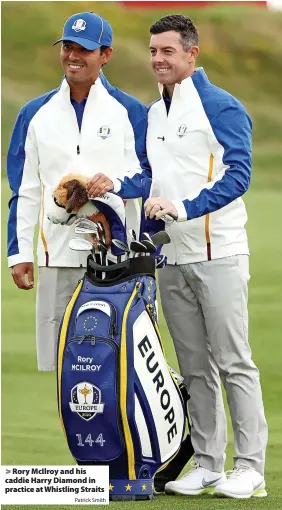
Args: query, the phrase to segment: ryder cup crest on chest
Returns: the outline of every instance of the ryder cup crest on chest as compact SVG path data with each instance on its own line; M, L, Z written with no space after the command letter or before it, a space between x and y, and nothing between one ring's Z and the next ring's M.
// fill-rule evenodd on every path
M187 135L187 129L188 129L186 124L183 124L179 126L177 130L177 133L176 133L179 138L182 138Z
M110 127L109 127L105 125L101 126L97 132L97 134L100 138L105 139L110 137L111 135L111 131Z
M86 28L86 21L82 19L78 19L73 23L72 28L75 32L77 32L84 31Z

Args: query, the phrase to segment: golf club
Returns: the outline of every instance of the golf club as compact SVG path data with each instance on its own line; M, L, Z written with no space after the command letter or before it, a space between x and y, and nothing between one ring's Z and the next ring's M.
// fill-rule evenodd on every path
M142 244L146 247L148 255L149 254L151 254L156 252L156 247L153 242L152 244L150 241L144 240L143 239Z
M167 214L165 215L160 218L159 219L163 220L165 224L170 225L175 221L177 220L177 218L170 214ZM162 208L161 209L162 211Z
M83 238L77 237L73 238L69 241L69 248L76 251L90 251L92 252L93 247L92 243L87 240Z
M112 239L112 244L118 248L126 253L127 256L127 260L129 258L130 250L128 246L128 245L117 239ZM121 255L117 255L117 261L118 263L121 262Z
M148 233L144 232L143 235L142 243L147 247L147 251L150 253L154 253L156 250L156 246L152 240L151 236Z
M152 234L151 239L155 245L165 244L169 244L171 240L169 235L165 230Z
M93 227L89 227L75 226L75 233L80 234L97 234L98 231L97 228ZM93 225L95 225L94 223Z
M130 238L130 242L133 241L135 241L137 239L135 230L133 229L128 229L128 233L131 239Z
M159 255L155 260L156 265L156 269L162 268L165 267L167 258L165 255Z
M130 245L130 249L133 255L133 259L135 254L136 255L137 253L141 254L142 253L147 253L148 251L146 245L138 241L134 240L135 241L132 241Z
M98 248L101 254L101 261L103 266L109 265L107 263L107 257L108 249L106 245L103 241L99 240L98 243Z
M100 222L97 222L97 226L99 231L100 231L100 235L99 236L101 240L105 243L106 238L105 233L104 227L102 222L98 221Z
M83 216L78 218L75 223L76 226L85 227L94 227L94 225L97 229L97 227L96 223L88 218Z

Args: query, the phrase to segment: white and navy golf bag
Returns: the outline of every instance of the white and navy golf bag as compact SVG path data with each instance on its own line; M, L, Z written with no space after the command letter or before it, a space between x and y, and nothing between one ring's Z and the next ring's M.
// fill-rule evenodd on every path
M89 254L87 270L84 277L80 280L66 309L61 323L58 346L58 371L57 375L59 416L73 457L81 465L108 465L110 477L110 499L148 499L152 498L154 474L161 468L165 467L178 452L183 439L187 420L187 407L173 372L166 362L157 322L155 269L155 258L148 254L129 258L117 264L101 266Z

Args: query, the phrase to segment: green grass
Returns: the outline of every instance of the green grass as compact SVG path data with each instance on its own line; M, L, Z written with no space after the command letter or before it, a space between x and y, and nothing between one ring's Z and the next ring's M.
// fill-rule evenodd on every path
M282 14L260 9L233 8L222 6L186 11L182 7L137 13L122 8L114 2L91 2L2 2L2 159L3 167L12 127L18 110L25 102L57 86L62 76L58 55L58 47L52 48L52 43L60 34L65 19L75 12L93 9L111 21L114 31L114 56L104 72L113 84L138 97L147 104L156 98L158 93L154 77L150 69L148 53L148 27L162 15L179 12L191 16L200 31L201 51L198 64L204 66L211 81L235 95L246 105L254 121L254 170L251 189L246 198L249 214L248 228L251 251L251 273L249 306L250 318L250 335L254 360L260 369L266 413L269 426L269 441L267 453L266 478L269 495L268 499L241 501L213 499L207 496L194 499L183 497L160 497L152 502L133 503L138 507L159 510L194 508L199 510L259 508L273 510L282 508L281 483L282 438L281 397L281 312L282 308L281 289L282 280L281 257L281 169L282 147L281 143L282 121L281 92L282 60ZM37 465L66 465L74 463L68 450L57 415L55 373L37 373L36 364L34 323L35 291L21 291L16 288L6 267L6 223L8 192L7 181L2 179L2 255L2 464ZM169 362L176 367L176 357L162 316L160 326ZM231 469L233 452L231 426L228 418L229 428L226 469ZM111 503L111 509L132 508L130 503ZM63 506L61 508L78 510L89 506ZM7 506L7 510L37 507ZM48 510L54 507L47 505Z
M281 197L279 192L254 190L248 193L246 198L249 214L248 228L251 251L251 271L249 308L250 314L250 336L253 352L253 357L260 369L267 418L269 426L269 441L267 453L266 478L269 497L264 500L237 501L231 500L217 500L207 496L194 499L183 497L162 496L151 502L134 503L136 507L167 510L172 507L178 510L186 508L201 509L230 509L260 508L272 510L282 508L281 481L282 438L281 399L282 384L281 379L281 312L282 308L281 289L282 278L281 257L281 232L280 225ZM37 373L35 350L34 317L35 291L20 291L14 286L9 272L6 267L5 251L6 237L5 227L7 211L8 189L7 183L3 179L2 192L3 257L2 262L2 464L37 465L64 465L73 464L73 460L68 450L57 414L55 373ZM160 326L166 349L168 360L175 365L175 354L162 317ZM229 420L229 439L227 453L226 469L232 469L232 433ZM121 503L111 503L111 509L131 508L133 504ZM65 506L66 510L72 508L77 510L89 507ZM17 507L7 506L7 510Z

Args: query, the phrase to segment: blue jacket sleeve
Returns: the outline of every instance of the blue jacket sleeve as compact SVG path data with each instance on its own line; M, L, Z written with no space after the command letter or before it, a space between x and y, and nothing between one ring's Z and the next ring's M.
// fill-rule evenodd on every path
M37 221L40 207L41 193L41 187L38 172L38 156L36 147L31 133L29 129L29 123L26 119L24 109L22 109L18 116L14 127L8 152L7 163L7 175L12 192L12 196L9 202L8 231L8 265L12 266L18 263L25 262L33 262L33 243L34 227Z
M175 204L180 214L179 221L196 218L213 212L220 209L244 194L248 189L250 182L252 166L252 122L246 110L239 104L233 104L227 103L222 105L219 112L212 123L213 131L218 142L224 149L222 163L226 168L221 178L211 182L201 189L196 197L191 200L185 198L180 205L179 200Z
M22 179L23 170L25 159L25 144L28 126L26 124L22 110L21 110L18 115L13 131L7 157L7 175L10 187L12 191L12 196L9 202L8 231L8 257L19 253L18 247L17 230L17 212L18 194Z

